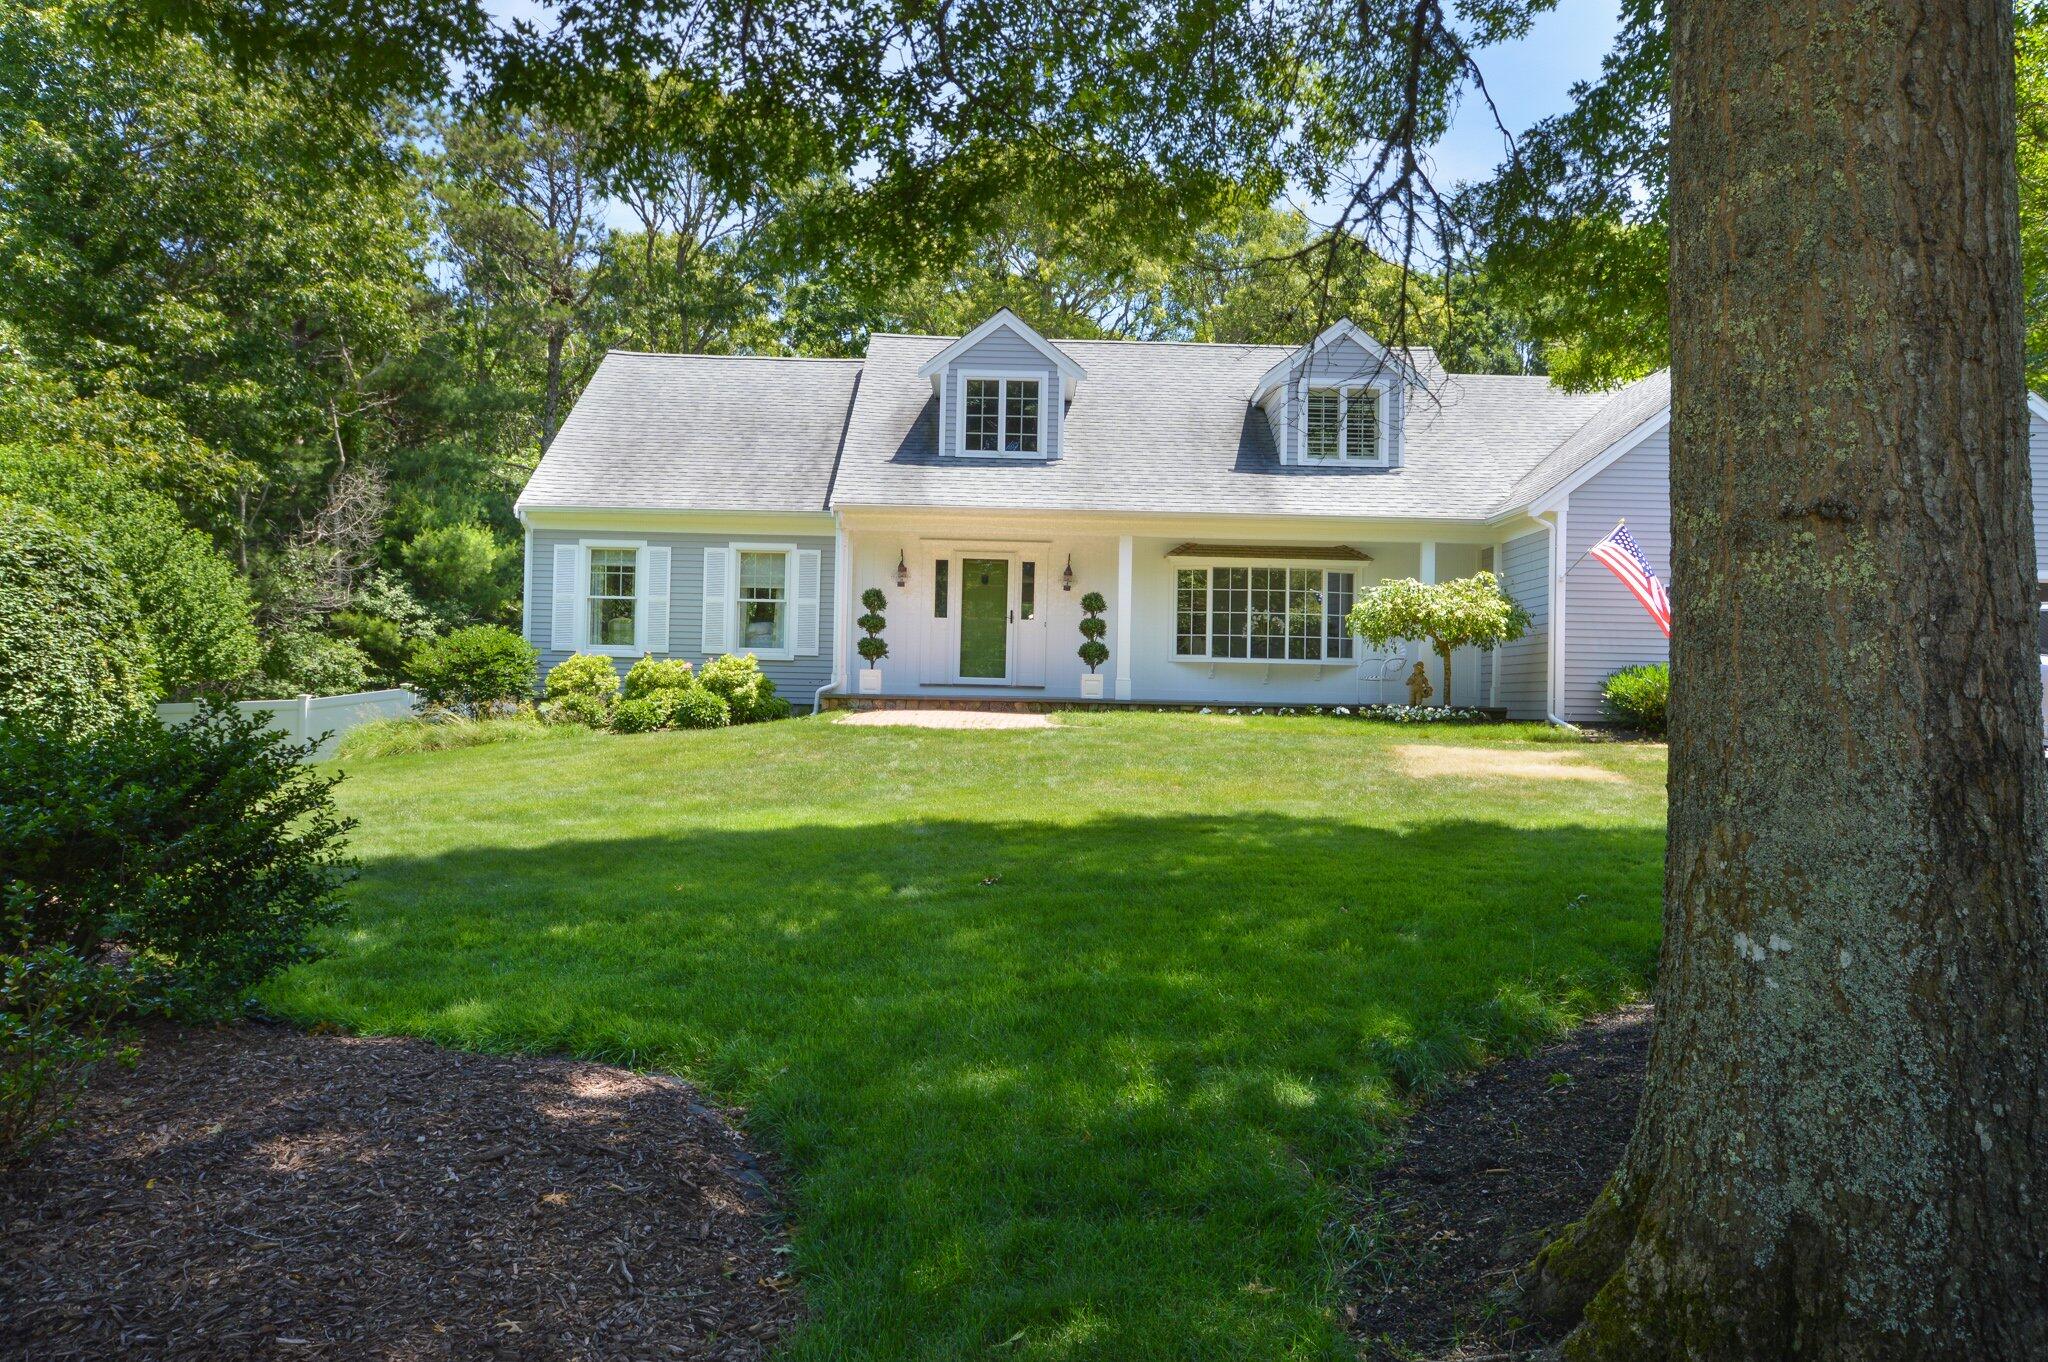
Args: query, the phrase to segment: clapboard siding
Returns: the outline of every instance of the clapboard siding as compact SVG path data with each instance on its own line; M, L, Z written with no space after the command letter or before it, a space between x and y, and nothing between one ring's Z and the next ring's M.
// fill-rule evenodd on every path
M1566 565L1560 716L1570 721L1596 721L1603 718L1600 699L1604 679L1623 666L1668 661L1668 641L1641 604L1604 565L1583 555L1624 520L1641 551L1674 594L1680 586L1671 579L1671 552L1668 432L1659 431L1571 493L1567 512Z
M1405 389L1391 361L1381 361L1348 337L1340 337L1313 353L1308 365L1308 387L1322 387L1364 382L1381 389L1380 418L1383 423L1391 465L1398 466L1402 461ZM1301 373L1290 373L1283 398L1279 401L1276 431L1284 464L1303 464L1301 436L1306 417L1300 401Z
M2036 415L2030 416L2029 443L2036 570L2037 576L2048 575L2048 422Z
M1500 555L1502 588L1528 613L1532 625L1523 638L1499 648L1495 665L1498 675L1495 703L1507 709L1512 719L1544 719L1548 710L1546 694L1550 620L1549 591L1550 569L1550 531L1539 530L1505 542Z
M1006 326L997 328L962 354L945 372L938 447L945 456L957 454L960 403L963 393L962 372L984 370L1042 374L1041 419L1044 452L1048 460L1059 457L1059 432L1062 409L1060 372L1037 347Z
M701 644L704 549L739 543L792 543L800 550L820 550L819 649L817 657L762 661L762 670L775 681L779 692L800 710L808 708L815 690L830 680L833 646L835 570L833 537L817 535L790 535L770 527L744 534L648 532L638 530L534 529L529 535L528 599L524 613L529 641L541 650L541 674L574 651L552 647L553 565L555 547L592 539L639 541L670 548L671 578L669 585L669 656L686 658L700 666L705 657ZM635 659L615 659L622 673Z

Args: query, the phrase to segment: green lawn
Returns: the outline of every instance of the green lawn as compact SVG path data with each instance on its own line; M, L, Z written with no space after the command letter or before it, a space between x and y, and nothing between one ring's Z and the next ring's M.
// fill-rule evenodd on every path
M1655 953L1664 817L1662 748L1538 743L1533 729L1426 731L1331 719L1112 714L1069 717L1054 731L927 731L802 720L756 728L624 738L598 735L343 763L365 872L330 957L273 985L266 1000L291 1017L483 1048L542 1048L676 1072L749 1109L749 1128L793 1173L794 1261L815 1317L792 1358L1325 1358L1341 1356L1342 1275L1363 1250L1346 1221L1407 1087L1640 987ZM1534 761L1539 770L1503 776L1492 765Z

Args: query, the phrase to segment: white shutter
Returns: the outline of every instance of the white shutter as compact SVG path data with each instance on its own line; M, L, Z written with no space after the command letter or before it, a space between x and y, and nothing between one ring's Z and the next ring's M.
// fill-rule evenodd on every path
M821 569L821 552L817 550L798 550L795 555L795 610L793 622L793 650L797 656L816 656L819 652L819 624Z
M701 650L707 654L722 654L729 650L728 636L733 605L732 597L733 551L728 548L707 547L704 552Z
M669 625L671 582L671 549L665 546L650 546L644 551L646 585L639 605L643 613L641 636L643 651L655 654L669 653Z
M574 651L578 645L576 626L581 595L579 571L582 554L579 547L572 545L557 545L554 551L552 602L551 648L557 651Z

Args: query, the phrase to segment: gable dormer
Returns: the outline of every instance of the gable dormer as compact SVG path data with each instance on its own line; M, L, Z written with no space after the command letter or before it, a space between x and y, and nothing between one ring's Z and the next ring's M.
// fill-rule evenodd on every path
M1049 461L1058 458L1066 408L1076 384L1087 376L1081 366L1005 307L975 329L946 347L920 368L919 375L932 383L938 400L937 449L942 457Z
M1268 371L1254 390L1253 401L1267 412L1282 466L1295 467L1387 469L1401 466L1407 389L1425 385L1413 367L1347 320L1337 322Z

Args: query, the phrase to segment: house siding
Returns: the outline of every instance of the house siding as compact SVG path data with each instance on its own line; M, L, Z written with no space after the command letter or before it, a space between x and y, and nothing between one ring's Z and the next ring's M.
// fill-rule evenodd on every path
M1317 350L1308 363L1308 384L1314 388L1369 380L1381 393L1381 415L1392 467L1401 465L1405 414L1405 386L1396 378L1391 361L1382 363L1354 341L1345 336ZM1300 399L1301 373L1291 371L1283 395L1267 408L1273 422L1275 439L1285 464L1302 464L1300 442L1303 418Z
M1584 555L1624 519L1640 550L1674 594L1680 588L1672 581L1667 431L1660 430L1571 493L1566 514L1564 629L1558 714L1571 722L1601 720L1601 690L1606 677L1626 666L1668 661L1668 641L1641 604L1603 564Z
M1047 459L1059 458L1059 432L1063 413L1061 376L1057 366L1051 365L1037 347L1008 327L1000 327L968 349L945 370L938 445L942 455L957 455L960 404L964 390L961 377L963 371L992 370L1043 374L1041 397L1042 432Z
M571 655L574 650L554 648L552 640L554 550L559 545L576 545L587 538L638 541L670 548L671 578L669 585L669 651L661 656L685 658L700 666L707 656L702 649L703 578L704 550L739 543L791 543L799 549L820 550L819 649L817 656L761 661L762 670L775 682L779 693L801 711L809 708L815 691L831 678L836 570L833 536L790 534L771 525L744 532L660 532L635 529L537 528L528 533L527 592L524 614L527 637L541 652L541 674ZM614 658L623 675L635 658Z
M1495 663L1498 675L1495 703L1506 709L1513 720L1539 720L1547 716L1547 679L1550 632L1550 531L1540 530L1506 541L1500 554L1502 588L1528 613L1532 625L1523 638L1499 648Z

